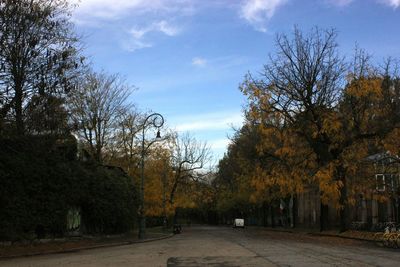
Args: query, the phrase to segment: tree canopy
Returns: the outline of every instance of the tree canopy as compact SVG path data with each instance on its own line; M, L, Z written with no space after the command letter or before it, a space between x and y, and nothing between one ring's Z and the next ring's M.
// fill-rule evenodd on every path
M383 70L373 66L367 53L358 48L351 63L339 55L335 30L321 30L315 27L309 34L305 34L298 29L294 31L292 39L286 35L278 35L276 39L277 54L270 57L262 72L256 78L249 73L240 89L248 99L245 111L246 119L245 125L237 133L223 160L219 164L219 180L239 180L251 185L249 192L249 201L262 201L285 197L303 191L305 186L314 186L319 189L322 205L334 204L341 214L343 230L346 226L346 213L354 195L349 194L349 179L356 174L357 164L371 153L391 148L393 154L398 152L399 143L392 138L398 134L400 125L398 77L392 62L387 62ZM248 154L250 144L254 152ZM255 137L250 137L249 129Z

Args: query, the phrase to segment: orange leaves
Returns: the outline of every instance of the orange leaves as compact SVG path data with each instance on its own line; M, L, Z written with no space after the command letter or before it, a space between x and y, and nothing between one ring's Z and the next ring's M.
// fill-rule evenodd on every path
M342 152L341 159L343 165L346 169L349 174L355 174L358 170L358 166L361 161L367 157L369 153L368 147L368 143L367 141L361 142L363 141L359 141L348 147Z
M340 193L339 189L341 184L337 181L334 180L336 165L333 163L329 164L324 168L322 168L315 174L315 178L319 185L319 186L321 193L321 199L322 203L327 204L331 202L332 200L336 202L338 202L339 196L340 198Z
M292 155L296 152L290 147L284 146L280 148L278 148L275 152L275 154L280 157L284 157L287 156L285 157L294 156Z
M383 78L375 76L368 76L359 78L352 81L348 84L344 91L344 101L342 107L343 116L345 116L347 120L351 130L366 132L374 131L376 127L383 127L382 123L391 115L389 95L390 93L386 85L383 84ZM389 125L385 127L393 127Z
M394 154L400 154L400 129L394 129L384 141L381 137L394 127L390 122L397 121L393 111L398 95L391 89L394 85L383 76L375 73L365 73L363 77L352 76L345 88L327 86L323 81L318 81L314 84L294 84L288 75L276 81L276 75L269 76L263 81L246 80L241 89L248 99L247 114L247 124L243 127L253 127L255 132L250 138L253 142L247 142L238 149L240 153L235 153L231 165L238 166L234 182L240 185L240 193L254 203L260 203L267 200L282 198L301 191L308 186L318 187L323 204L332 204L338 209L355 202L358 192L365 192L372 187L370 174L360 177L361 163L369 154L381 151L383 146ZM249 156L245 153L241 154L241 150L249 150L249 145L254 145L256 149ZM278 87L274 82L280 82ZM275 74L272 68L270 73Z
M387 202L390 198L388 195L380 194L375 194L374 196L373 194L373 199L379 201L377 202L383 203Z
M339 115L337 112L333 111L329 112L326 112L326 114L324 114L322 126L322 132L327 134L331 136L337 136L342 132L343 128L342 122L339 117Z
M397 129L393 129L388 135L383 142L384 144L385 149L391 153L393 155L400 155L400 128L395 128Z
M251 177L250 185L257 191L261 191L265 190L268 183L268 178L266 173L258 166L254 169L254 171Z
M352 81L347 88L346 91L347 94L353 96L357 98L370 98L377 99L382 97L382 79L378 78L365 78L363 77Z
M162 162L153 160L147 160L145 167L145 195L144 193L145 201L145 208L147 216L161 216L163 213L163 185L161 180L163 175L161 171L159 171L163 169L160 166Z

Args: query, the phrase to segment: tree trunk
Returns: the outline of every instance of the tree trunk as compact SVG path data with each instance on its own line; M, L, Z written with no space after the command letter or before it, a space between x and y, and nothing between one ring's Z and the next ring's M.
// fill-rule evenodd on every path
M295 193L293 196L292 215L292 227L295 228L297 224L298 209L297 202L297 196Z
M271 209L271 227L274 228L275 226L275 218L274 214L275 216L274 208L273 204L270 205Z
M267 211L268 206L266 202L263 202L262 208L263 212L263 225L265 228L268 224L268 209Z
M338 170L339 179L342 183L342 187L340 189L340 196L339 203L341 207L340 212L340 232L344 232L344 231L348 230L349 209L347 195L347 186L345 174L345 171L343 167L339 167Z
M326 230L328 229L328 225L329 217L328 219L329 214L328 209L329 207L321 202L320 209L320 230L321 232Z
M20 136L24 134L24 130L23 115L22 106L23 98L22 85L19 83L15 83L15 111L16 125L17 135L21 135Z
M98 143L96 143L95 158L97 162L102 163L102 154L101 150L102 148L100 144Z
M173 223L174 225L178 223L178 210L176 207L175 210L173 219Z

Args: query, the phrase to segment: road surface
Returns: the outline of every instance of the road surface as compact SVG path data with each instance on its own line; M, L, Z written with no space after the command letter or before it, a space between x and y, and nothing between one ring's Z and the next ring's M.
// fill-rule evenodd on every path
M197 266L329 266L400 266L400 250L382 248L366 242L327 237L317 237L304 234L296 234L267 231L261 228L234 229L229 227L194 226L183 228L182 233L171 238L158 241L115 247L87 250L71 253L65 253L12 259L0 260L0 266L58 267L67 266L156 266L184 267Z

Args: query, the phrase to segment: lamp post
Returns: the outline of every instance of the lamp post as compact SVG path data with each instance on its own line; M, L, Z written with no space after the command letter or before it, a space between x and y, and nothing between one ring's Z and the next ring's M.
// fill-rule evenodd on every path
M140 201L139 214L140 218L139 229L139 239L144 239L145 237L146 220L145 216L144 199L144 163L146 150L155 142L151 142L145 149L145 131L148 126L154 127L158 129L156 139L161 139L159 128L164 124L164 119L162 115L158 113L152 113L146 117L142 126L142 136L141 159L141 178L140 197ZM149 119L151 121L148 123Z

